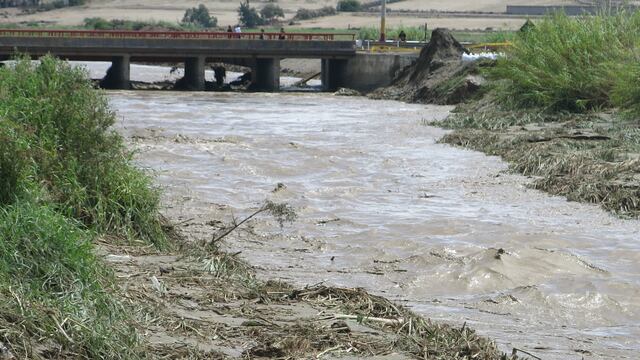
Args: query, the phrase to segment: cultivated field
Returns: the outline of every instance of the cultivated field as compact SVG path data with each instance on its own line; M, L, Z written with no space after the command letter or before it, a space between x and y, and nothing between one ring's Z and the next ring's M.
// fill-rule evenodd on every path
M41 22L54 25L69 26L82 24L84 19L90 17L102 17L108 19L180 21L186 8L197 6L201 3L206 5L212 14L217 17L219 26L224 27L238 23L237 10L240 0L188 0L179 2L162 0L112 0L100 1L94 0L85 6L68 8L32 14L21 14L18 9L0 9L0 23L33 22ZM428 24L430 28L443 27L454 29L516 29L524 22L524 18L504 18L499 16L470 14L466 16L415 14L395 14L391 11L388 22L389 26L412 26ZM578 4L574 0L482 0L471 2L464 0L456 0L444 2L433 0L408 0L388 5L390 10L406 10L423 11L432 10L456 12L504 12L507 4L525 5L561 5ZM304 21L294 26L305 28L317 27L342 29L351 27L375 26L380 22L375 14L364 14L344 13L338 15ZM285 10L285 25L291 19L299 8L320 8L324 6L335 6L338 0L278 0L277 4ZM251 1L251 5L260 8L266 4L266 0Z

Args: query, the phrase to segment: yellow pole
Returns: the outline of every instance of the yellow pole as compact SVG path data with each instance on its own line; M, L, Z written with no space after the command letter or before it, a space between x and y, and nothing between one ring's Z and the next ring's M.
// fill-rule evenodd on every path
M381 13L381 18L380 37L380 42L385 42L386 40L386 0L382 0Z

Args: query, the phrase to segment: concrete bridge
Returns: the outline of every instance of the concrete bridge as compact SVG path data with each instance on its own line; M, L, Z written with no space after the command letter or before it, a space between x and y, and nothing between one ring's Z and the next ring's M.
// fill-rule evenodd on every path
M184 87L189 90L203 90L205 86L205 63L210 62L224 62L244 65L252 68L252 79L254 87L259 90L274 91L279 90L280 58L322 58L322 86L329 91L343 85L349 61L357 56L353 34L311 34L287 33L281 40L281 34L194 32L97 31L69 30L0 30L0 60L8 60L17 53L28 54L35 58L47 54L70 60L95 61L111 61L112 65L103 81L106 87L114 89L129 89L130 62L157 63L184 62L185 68Z

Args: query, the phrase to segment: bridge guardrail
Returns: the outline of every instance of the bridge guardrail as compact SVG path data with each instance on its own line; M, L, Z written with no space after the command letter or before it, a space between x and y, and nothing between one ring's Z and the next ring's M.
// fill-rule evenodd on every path
M0 37L43 37L66 38L131 38L154 39L215 40L243 39L248 40L271 40L334 41L341 37L346 37L351 39L351 41L355 41L355 34L351 33L262 33L258 32L242 33L216 32L189 32L167 31L131 31L109 30L55 30L33 29L0 29ZM284 35L285 39L280 39L281 35Z

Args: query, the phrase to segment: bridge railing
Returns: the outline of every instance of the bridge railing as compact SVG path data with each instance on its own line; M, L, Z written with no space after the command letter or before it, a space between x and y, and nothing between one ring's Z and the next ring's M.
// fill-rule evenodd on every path
M131 31L109 30L55 30L33 29L0 29L0 37L37 37L60 38L101 38L132 39L136 38L145 39L178 39L221 40L237 39L254 40L275 40L322 41L332 41L346 39L355 40L355 34L351 33L266 33L252 32L244 33L216 32L189 32L167 31Z

